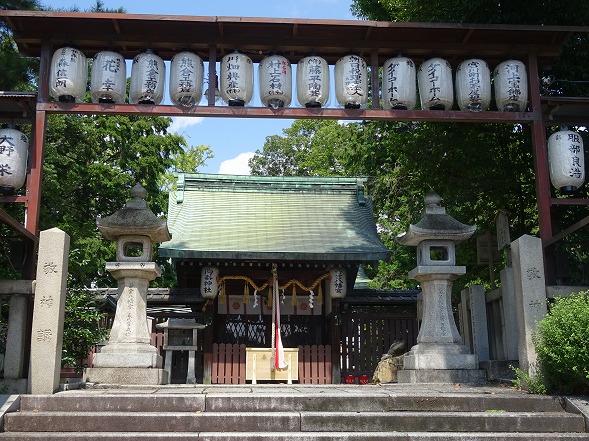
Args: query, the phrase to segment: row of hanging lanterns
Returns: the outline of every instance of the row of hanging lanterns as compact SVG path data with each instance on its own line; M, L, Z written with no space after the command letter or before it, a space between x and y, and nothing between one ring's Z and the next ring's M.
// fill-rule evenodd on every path
M384 109L413 109L417 106L418 87L421 108L431 110L450 110L454 104L454 89L452 68L447 60L436 57L423 62L418 69L410 58L399 56L386 60L383 66L382 95ZM87 60L82 52L72 47L63 47L54 52L52 61L50 83L50 95L58 101L67 102L82 101L86 92ZM94 56L90 88L92 101L98 103L124 103L126 91L126 69L124 57L114 51L102 51ZM163 99L166 68L163 59L149 49L133 58L128 102L134 104L160 104ZM203 92L204 70L203 60L193 52L183 51L171 58L169 87L171 103L191 108L200 101ZM456 68L456 101L461 110L480 111L489 109L491 101L491 74L486 62L479 59L468 59ZM342 107L355 109L365 107L368 99L368 69L366 61L358 55L350 54L339 59L334 66L334 84L337 103ZM220 96L230 106L245 106L252 100L254 89L253 61L245 54L236 51L223 56L220 65ZM264 106L276 108L289 106L292 101L292 67L288 59L278 54L271 54L262 59L259 65L259 82L260 98ZM322 57L310 55L300 60L296 70L296 90L299 104L306 107L325 107L329 102L330 80L329 65ZM494 71L493 81L497 108L503 111L524 111L527 104L528 89L525 65L518 60L509 60L498 65Z

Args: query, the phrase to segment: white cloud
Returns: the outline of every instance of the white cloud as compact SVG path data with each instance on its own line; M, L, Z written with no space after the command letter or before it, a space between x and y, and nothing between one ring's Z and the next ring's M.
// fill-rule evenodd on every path
M181 130L193 126L198 125L202 123L204 119L203 117L172 117L172 123L167 131L181 134L180 133Z
M221 162L218 173L222 174L249 175L250 173L248 162L254 155L254 152L245 152L240 154L234 158Z

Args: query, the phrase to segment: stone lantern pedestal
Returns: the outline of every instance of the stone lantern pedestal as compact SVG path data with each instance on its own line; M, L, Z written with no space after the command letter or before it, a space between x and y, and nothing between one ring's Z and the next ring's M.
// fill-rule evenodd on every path
M167 372L162 368L163 361L155 346L151 345L150 331L147 326L147 294L149 282L160 275L160 270L157 264L151 261L153 243L170 239L165 220L158 219L147 207L145 200L146 192L139 184L131 190L133 198L121 210L109 217L97 220L98 228L105 237L117 241L117 262L107 262L106 268L118 282L118 298L115 316L108 343L94 358L94 367L85 370L85 378L87 382L118 384L140 384L149 385L166 384L168 380Z
M455 323L452 311L451 297L453 281L467 272L465 266L455 266L455 243L469 238L475 232L475 227L462 224L446 214L437 195L430 194L425 198L426 206L422 219L415 225L410 225L409 230L398 237L398 242L405 245L417 246L418 266L409 273L409 277L419 282L422 290L423 304L423 317L416 344L404 357L402 371L397 372L398 383L428 383L437 382L474 383L485 383L485 371L478 369L476 356L464 345Z

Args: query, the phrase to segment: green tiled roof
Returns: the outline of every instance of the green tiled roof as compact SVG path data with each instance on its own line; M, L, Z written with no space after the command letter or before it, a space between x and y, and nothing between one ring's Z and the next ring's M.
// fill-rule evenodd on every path
M376 230L371 201L363 192L364 179L350 178L255 177L246 176L196 174L179 174L178 179L178 190L169 194L168 227L172 235L172 240L162 244L159 249L159 255L175 258L216 259L318 260L366 262L387 259L390 253L380 240Z

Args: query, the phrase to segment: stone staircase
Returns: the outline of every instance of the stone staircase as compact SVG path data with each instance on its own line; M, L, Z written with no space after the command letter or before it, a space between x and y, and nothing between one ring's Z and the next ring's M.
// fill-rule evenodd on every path
M589 439L583 415L564 411L563 400L554 397L526 395L507 388L495 388L461 388L453 390L450 385L426 388L421 385L400 388L396 385L315 387L311 386L200 387L190 388L122 389L69 391L49 396L22 395L19 411L6 414L0 440L68 440L125 439L153 441L176 439L189 440L195 439L224 441L275 440L466 440L470 441L527 440L532 439L536 441Z

